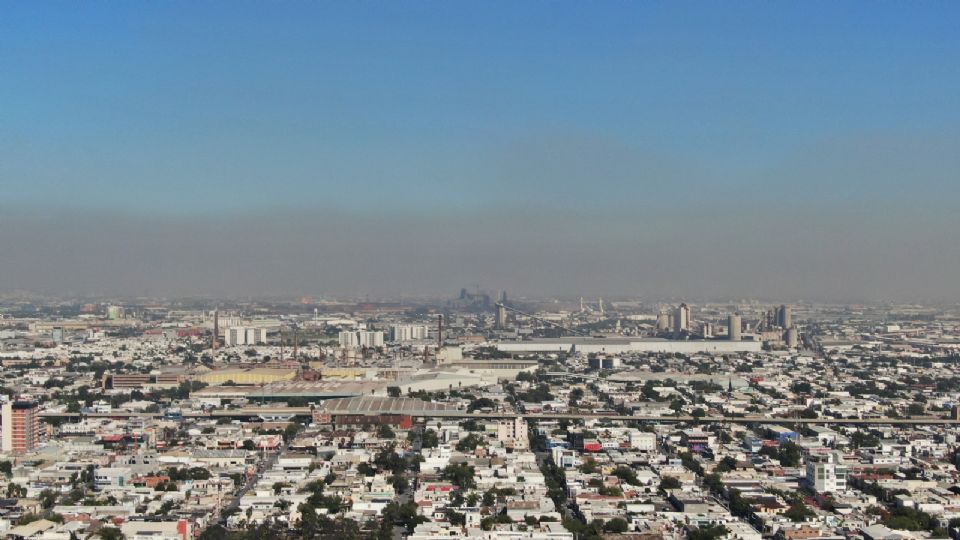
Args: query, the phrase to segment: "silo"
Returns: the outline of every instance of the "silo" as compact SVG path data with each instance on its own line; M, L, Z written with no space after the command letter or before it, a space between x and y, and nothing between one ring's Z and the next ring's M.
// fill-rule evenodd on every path
M741 341L741 318L739 314L731 314L728 319L728 339L731 341Z
M798 330L794 327L790 327L786 332L786 343L789 348L797 348L798 344Z

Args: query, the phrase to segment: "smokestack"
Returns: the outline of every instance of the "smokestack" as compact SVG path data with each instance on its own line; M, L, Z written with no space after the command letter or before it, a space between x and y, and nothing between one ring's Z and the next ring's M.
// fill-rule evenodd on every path
M294 325L294 334L293 353L293 357L294 361L298 361L298 327Z
M212 337L211 348L215 350L218 348L218 336L219 332L218 315L218 309L215 309L214 314L213 336Z
M437 345L438 349L442 347L443 341L443 316L441 313L438 317Z

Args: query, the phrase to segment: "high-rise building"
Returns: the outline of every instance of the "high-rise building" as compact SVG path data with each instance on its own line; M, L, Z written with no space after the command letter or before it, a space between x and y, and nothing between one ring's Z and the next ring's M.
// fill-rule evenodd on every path
M496 329L501 330L506 329L507 319L507 312L506 307L502 304L496 304L496 316L495 323Z
M728 339L731 341L741 341L742 323L740 314L735 313L728 316Z
M267 329L260 327L252 327L236 326L227 328L224 330L224 345L229 346L254 345L267 343Z
M115 320L124 318L125 314L123 307L114 305L110 305L112 306L108 306L106 311L108 319Z
M782 305L777 308L776 315L776 324L782 328L787 329L792 327L792 310L791 306Z
M515 450L525 450L529 448L528 429L526 420L521 417L517 417L511 420L506 420L498 422L497 431L498 441L502 442L505 446L513 448Z
M407 324L403 325L392 325L390 335L393 342L404 342L425 340L429 338L429 333L427 325L412 325Z
M40 433L39 408L35 402L27 401L5 402L0 410L0 448L3 452L22 453L29 452L38 446Z
M690 325L690 309L684 302L674 310L674 322L673 329L676 334L686 331L689 331Z
M339 334L339 343L341 347L351 349L366 347L382 347L384 344L384 333L380 331L341 331Z

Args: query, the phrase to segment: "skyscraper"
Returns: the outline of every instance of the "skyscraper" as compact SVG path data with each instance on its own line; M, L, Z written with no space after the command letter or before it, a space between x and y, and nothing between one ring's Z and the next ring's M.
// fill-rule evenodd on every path
M786 305L782 305L777 308L776 315L776 324L782 328L785 329L792 327L792 308Z
M495 323L496 329L501 330L506 329L507 319L507 311L505 306L501 303L496 305L496 316Z
M39 422L39 408L35 402L28 401L4 402L0 416L0 449L5 452L20 453L28 452L36 448L39 442L40 427Z
M689 331L690 323L690 309L684 302L674 310L674 331L677 335L685 331Z

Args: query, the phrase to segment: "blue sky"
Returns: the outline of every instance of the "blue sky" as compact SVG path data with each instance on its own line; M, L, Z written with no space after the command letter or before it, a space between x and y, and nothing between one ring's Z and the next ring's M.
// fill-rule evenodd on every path
M722 194L763 184L774 198L794 188L763 172L826 146L922 139L956 139L960 108L960 9L955 3L761 2L451 2L279 3L271 2L135 3L19 2L4 4L0 25L1 170L15 202L184 212L323 204L377 208L399 204L428 208L504 202L568 206L603 205L609 200L602 192L650 193L672 203L673 191L662 187L663 179ZM870 188L870 178L850 177L849 188Z
M519 212L564 212L588 228L591 214L629 212L696 212L722 226L727 215L771 206L828 213L831 219L846 213L884 213L903 205L952 225L952 208L960 197L960 3L938 2L0 2L0 207L28 213L124 214L162 220L279 212L338 212L358 220L386 214L401 220L420 215L479 217L493 207ZM904 216L895 229L913 226Z

